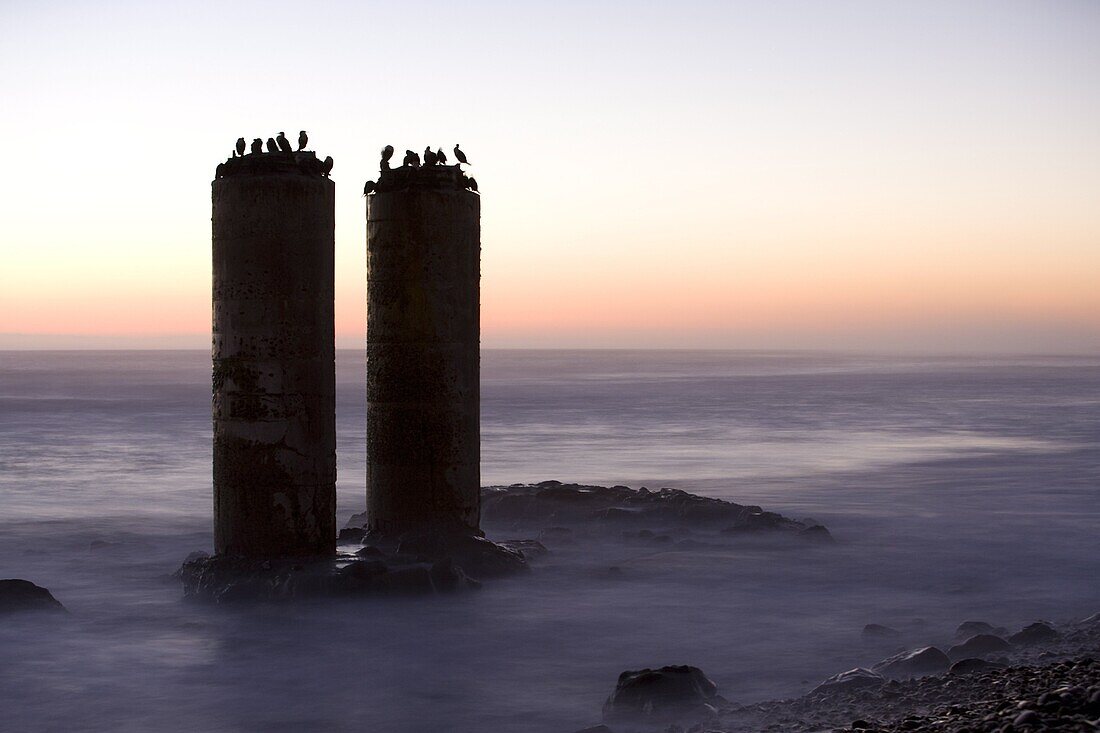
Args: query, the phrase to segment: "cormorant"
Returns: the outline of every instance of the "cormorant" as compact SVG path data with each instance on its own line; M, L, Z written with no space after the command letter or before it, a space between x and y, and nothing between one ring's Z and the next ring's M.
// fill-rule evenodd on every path
M334 162L331 156L327 156L323 162L321 171L323 176L328 176L333 168Z
M308 137L307 132L303 130L299 132L298 143L298 151L302 151L306 146L308 142Z
M459 144L456 144L453 149L455 157L459 163L469 165L469 163L464 152L460 150Z
M284 132L280 131L276 137L276 141L280 151L285 152L292 152L291 144L285 136Z
M381 152L381 159L380 166L382 170L389 170L389 162L394 153L394 149L392 145L386 145Z
M375 191L376 185L374 181L370 181L368 180L365 184L363 194L365 196Z
M278 147L274 138L268 138L266 143L267 151L270 153L278 152Z
M225 163L219 163L216 168L216 178L220 179L224 177L225 173Z
M263 142L261 138L255 138L251 144L251 154L259 154L263 152Z
M243 156L246 148L246 143L245 138L241 137L236 141L235 149L238 156Z
M439 164L444 165L447 163L447 157L440 147L436 154L437 160Z
M436 154L430 149L430 146L425 148L424 155L424 164L429 166L434 165L438 162Z
M470 189L476 192L478 191L478 185L476 179L472 177L468 178L468 185Z
M413 151L407 149L406 153L403 160L403 166L419 167L421 163L419 155Z

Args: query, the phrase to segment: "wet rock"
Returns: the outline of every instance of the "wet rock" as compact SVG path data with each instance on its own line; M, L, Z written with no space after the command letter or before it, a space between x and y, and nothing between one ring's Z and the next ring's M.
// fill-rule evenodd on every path
M475 578L495 577L527 570L528 566L523 552L501 544L495 543L483 537L464 533L417 532L402 535L397 545L396 554L424 558L433 561L449 557L469 575Z
M204 551L199 550L191 552L187 555L184 562L187 563L206 559L210 557L210 554Z
M1021 713L1013 720L1012 725L1019 727L1027 727L1038 726L1043 723L1042 718L1039 714L1032 710L1028 710Z
M964 674L970 674L989 670L1002 668L1006 666L1000 663L976 658L965 658L953 663L948 669L948 673L953 675Z
M873 623L865 625L862 631L862 635L865 639L878 640L889 640L901 637L901 632L888 626Z
M726 701L717 694L717 686L698 668L684 665L624 672L620 675L615 689L604 705L604 718L608 721L630 721L669 722L675 720L696 719L713 717L718 706Z
M810 541L829 544L835 541L828 529L821 525L816 525L807 527L798 531L798 536L803 539Z
M885 659L872 667L872 671L886 677L896 679L906 679L931 675L940 674L948 669L950 662L947 654L935 647L926 647L915 650L906 651Z
M884 676L873 671L863 668L855 668L828 678L812 690L810 694L846 692L858 689L882 686L885 681Z
M1041 622L1037 622L1029 625L1017 633L1012 635L1008 640L1011 644L1020 645L1031 645L1051 642L1056 640L1061 636L1058 632L1048 624Z
M1008 631L1002 627L995 627L988 623L983 621L965 621L959 625L955 631L954 638L961 641L968 639L976 635L982 634L986 634L998 636L1004 636Z
M0 614L34 611L65 612L64 606L45 588L23 579L0 579Z
M421 595L434 593L435 589L433 584L431 570L427 567L418 565L409 567L396 569L379 576L375 584L375 588L378 592L400 595Z
M545 555L550 551L540 542L536 540L522 539L520 540L503 540L497 543L499 545L505 548L517 551L521 554L524 559L529 561L533 559Z
M1011 648L1010 644L1000 637L990 634L977 634L964 642L953 646L947 652L948 657L955 660L971 657L983 657L1005 651Z

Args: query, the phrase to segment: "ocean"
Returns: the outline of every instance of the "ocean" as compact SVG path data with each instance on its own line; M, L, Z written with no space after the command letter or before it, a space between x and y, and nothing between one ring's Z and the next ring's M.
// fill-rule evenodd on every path
M960 621L978 619L1014 628L1037 619L1066 620L1100 611L1100 356L940 357L780 352L485 350L482 355L482 483L488 485L548 480L686 489L825 523L838 542L828 548L752 548L726 553L659 552L622 545L551 553L526 576L490 582L478 592L418 599L369 599L321 604L224 608L185 603L171 574L191 550L211 550L210 359L199 351L0 352L0 577L25 578L48 588L71 612L70 618L7 617L0 628L0 729L16 731L521 731L567 733L599 722L601 705L623 670L672 664L696 664L717 682L724 697L742 702L801 694L828 675L882 658L859 637L867 622L895 626L908 644L943 643ZM338 524L365 507L365 356L342 350L338 355ZM614 582L602 571L612 564L624 570Z

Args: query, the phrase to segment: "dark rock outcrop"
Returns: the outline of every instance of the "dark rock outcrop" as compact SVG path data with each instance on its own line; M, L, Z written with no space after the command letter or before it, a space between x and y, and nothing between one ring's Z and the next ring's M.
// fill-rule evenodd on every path
M829 694L850 691L863 688L881 686L885 681L884 676L873 671L863 668L856 668L840 673L825 680L811 691L810 695L825 693Z
M24 579L0 579L0 614L33 611L66 612L64 606L51 594L49 590Z
M717 694L717 686L699 669L693 666L682 665L622 672L614 690L604 705L604 718L608 721L631 721L666 722L676 720L699 719L715 716L718 706L724 704L725 700Z
M901 637L901 632L893 628L878 624L872 623L864 626L862 633L862 637L869 640L892 640Z

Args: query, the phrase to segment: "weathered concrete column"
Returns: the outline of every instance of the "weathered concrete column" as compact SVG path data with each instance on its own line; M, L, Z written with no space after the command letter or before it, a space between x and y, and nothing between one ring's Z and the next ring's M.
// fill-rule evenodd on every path
M218 554L258 557L326 555L335 552L335 379L333 298L334 286L334 184L327 176L327 167L311 153L256 153L220 164L212 188L213 214L213 463L215 550Z
M386 534L414 530L479 531L480 507L479 361L480 199L458 167L432 165L384 170L367 204L368 309L367 342L367 528Z

